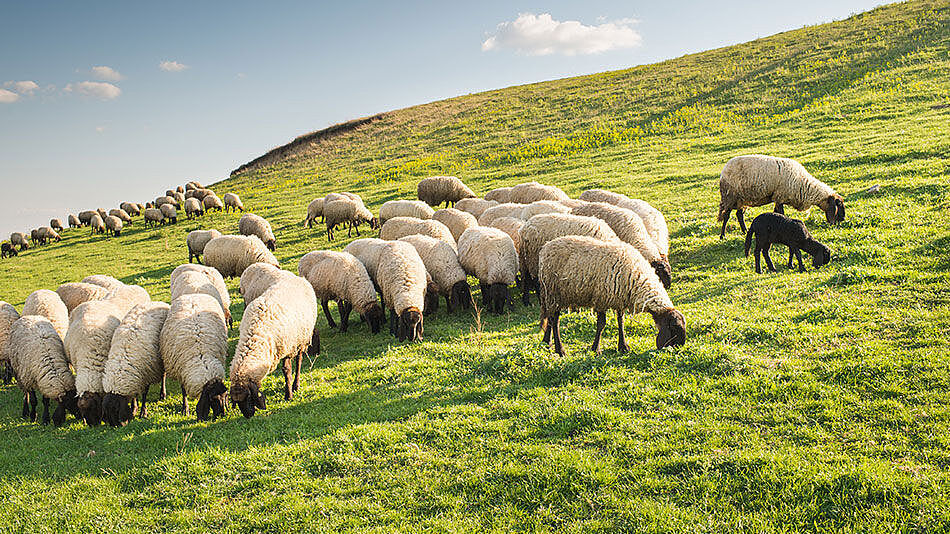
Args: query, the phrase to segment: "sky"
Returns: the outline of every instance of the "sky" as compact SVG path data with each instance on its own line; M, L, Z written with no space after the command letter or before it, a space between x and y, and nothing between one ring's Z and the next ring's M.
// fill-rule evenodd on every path
M143 202L191 179L210 184L226 177L232 169L301 134L353 118L480 91L646 64L842 18L880 5L880 1L846 0L799 0L791 10L788 3L734 0L716 2L591 0L444 2L312 2L280 1L178 2L23 2L0 0L0 237L48 224L50 218L98 207L109 209L126 200Z

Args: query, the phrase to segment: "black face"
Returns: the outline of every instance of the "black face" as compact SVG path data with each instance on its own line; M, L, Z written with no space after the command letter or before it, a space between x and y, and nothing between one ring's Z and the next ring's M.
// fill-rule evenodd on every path
M472 304L472 299L470 287L467 282L467 281L463 280L456 283L453 287L451 293L451 300L453 308L469 309Z
M112 427L124 426L131 420L133 415L129 401L123 396L110 393L103 398L102 408L104 421Z
M204 386L200 395L196 408L197 421L201 421L208 420L210 414L212 420L224 415L227 389L221 381L217 379Z
M397 332L397 339L400 341L408 341L413 342L422 340L423 330L423 317L417 308L409 308L402 313L399 318L399 324Z
M382 309L378 304L375 304L363 315L368 324L373 334L377 334L381 331L381 326L385 319L384 313Z
M812 258L813 267L818 268L829 263L831 258L830 249L824 245L820 245L820 246Z
M428 316L436 312L439 306L439 295L436 286L432 283L428 285L425 293L423 313Z
M841 198L833 195L826 199L824 211L826 216L826 219L829 224L836 224L844 221L845 217L845 209L843 201Z
M658 260L652 264L659 279L665 288L669 288L671 284L671 267L669 263L662 260Z
M275 251L276 249L276 240L269 240L266 244L267 248L271 251Z
M252 383L248 387L238 386L232 386L230 395L233 403L237 405L245 418L251 418L255 413L257 408L266 409L266 402L264 396L260 391L258 385Z
M508 288L506 284L501 283L491 284L489 291L489 303L491 311L496 314L501 314L504 312L504 308L509 298Z
M378 218L376 217L372 217L369 222L371 229L377 229L380 227L380 223Z
M654 317L658 330L656 341L658 349L669 347L681 346L685 344L686 335L685 324L685 319L681 313L676 310L671 310L664 314Z
M78 400L78 405L81 416L89 427L98 426L102 421L102 396L98 393L85 392Z
M69 390L60 401L60 404L63 405L68 412L73 414L76 418L81 418L81 413L78 404L78 398L75 390Z

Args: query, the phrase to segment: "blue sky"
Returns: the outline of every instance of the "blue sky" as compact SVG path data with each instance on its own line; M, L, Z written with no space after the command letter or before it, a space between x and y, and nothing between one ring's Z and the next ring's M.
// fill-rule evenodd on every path
M742 1L707 2L573 1L402 2L16 2L4 0L0 8L0 153L0 239L81 209L114 207L122 200L145 201L190 178L209 183L226 176L233 168L298 135L347 119L478 91L638 65L749 40L800 27L840 19L881 3L861 0L778 2Z

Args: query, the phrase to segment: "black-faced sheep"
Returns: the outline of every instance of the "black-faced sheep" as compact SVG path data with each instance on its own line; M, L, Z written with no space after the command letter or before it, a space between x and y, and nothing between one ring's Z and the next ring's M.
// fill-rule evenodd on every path
M112 233L114 237L120 237L123 226L123 222L119 217L110 215L105 218L104 223L107 230Z
M252 302L259 297L271 287L283 279L296 276L291 272L269 264L260 262L249 266L241 276L240 285L239 290L245 302L245 308Z
M19 319L20 315L17 311L14 306L6 302L0 301L0 376L5 384L8 384L13 377L13 371L6 349L7 343L13 323Z
M203 265L189 264L180 265L173 270L170 276L170 288L175 285L178 277L188 272L194 272L199 273L206 277L217 290L223 310L226 321L229 327L232 325L232 317L230 311L230 305L231 303L229 291L224 279L220 272L215 268Z
M196 230L189 233L186 238L186 243L189 254L189 263L196 260L201 264L201 256L204 252L205 247L209 241L223 235L214 228L209 230Z
M92 218L97 212L93 210L87 210L81 211L78 215L78 219L82 226L88 226Z
M49 399L57 400L58 405L52 417L54 425L59 426L64 424L67 410L79 417L74 376L70 370L62 340L49 320L44 317L33 315L25 315L13 323L5 350L10 362L18 386L24 394L22 418L36 422L37 390L43 398L44 410L42 424L48 424L51 419L49 413Z
M224 207L224 203L222 201L217 195L210 191L201 201L206 212L215 211L223 211Z
M360 236L358 226L363 223L369 223L371 229L375 229L379 227L378 219L374 217L370 211L359 201L349 198L339 199L340 200L328 201L324 206L324 217L327 230L327 234L328 240L333 241L333 231L336 226L342 224L347 227L347 237L351 236L351 231L355 229L357 236Z
M276 250L276 239L270 224L267 220L253 213L244 213L238 223L239 231L242 235L255 235L261 239L270 251Z
M79 219L79 218L72 214L69 214L67 218L68 222L70 228L77 228L81 226L82 226L82 224Z
M468 309L472 303L472 298L465 271L460 263L457 250L443 240L421 234L413 234L398 239L413 245L423 262L427 271L434 283L435 299L440 295L445 298L449 313L454 312L456 308Z
M306 223L308 228L312 228L314 222L319 218L322 220L325 203L325 196L312 200L308 206L307 211Z
M142 211L138 204L129 202L122 202L119 207L120 209L124 211L130 216L134 217L140 215Z
M172 204L166 203L159 206L159 210L163 216L163 223L173 224L177 223L177 210L176 206Z
M518 257L514 243L508 234L496 228L477 226L468 229L460 236L458 244L458 255L460 264L467 273L479 279L483 304L495 314L502 313L506 304L510 304L509 286L515 283L518 270Z
M156 208L146 208L144 211L144 219L146 228L157 225L164 224L164 216L161 210Z
M802 221L788 218L784 215L776 213L763 213L756 217L750 226L745 239L745 256L748 257L752 242L755 237L755 271L761 274L760 259L760 252L765 258L769 271L776 272L769 254L770 245L777 243L787 245L789 249L788 269L792 268L793 257L797 257L800 272L804 272L805 268L802 262L801 249L811 255L813 266L817 268L828 263L831 255L828 247L814 239L810 234Z
M301 258L298 265L298 273L310 283L318 300L322 305L328 324L332 329L337 327L329 311L328 304L330 300L335 300L340 314L340 332L347 332L349 315L353 309L366 320L373 334L379 333L385 316L377 300L375 287L364 265L358 258L347 252L321 250L308 253Z
M580 201L593 202L603 202L633 211L641 218L645 227L656 245L661 256L666 260L669 250L669 233L665 219L661 212L645 201L638 199L632 199L622 194L600 189L591 189L583 192L580 196Z
M195 198L189 198L184 201L183 206L187 218L190 219L200 216L204 214L204 206L201 201Z
M280 266L278 261L257 236L224 235L210 240L205 246L203 259L205 264L215 268L225 277L240 276L248 266L258 262L263 262L276 266Z
M74 309L64 341L65 350L70 362L76 373L75 379L79 409L82 417L88 426L97 426L102 421L102 403L103 395L102 378L104 366L109 353L112 337L124 314L119 308L107 300L85 302Z
M379 211L379 218L380 224L384 224L390 219L397 217L411 217L424 220L431 219L434 213L433 208L421 200L392 200L383 203Z
M390 310L390 332L400 341L415 341L422 340L423 330L423 318L422 313L425 308L425 300L428 278L424 263L413 246L408 243L396 241L387 243L380 249L376 274L376 280L382 292L385 307Z
M235 193L226 193L223 198L224 203L226 211L235 212L239 210L244 213L244 206L242 201L239 196Z
M130 214L124 210L120 208L121 209L113 209L109 211L109 215L117 217L125 224L132 224L132 219Z
M55 218L50 220L50 222L49 227L57 231L62 231L63 227L62 223L59 219L55 219Z
M425 201L428 205L436 207L444 202L447 206L465 198L472 198L476 197L475 193L459 179L453 176L432 176L424 179L420 181L417 187L417 195L420 200Z

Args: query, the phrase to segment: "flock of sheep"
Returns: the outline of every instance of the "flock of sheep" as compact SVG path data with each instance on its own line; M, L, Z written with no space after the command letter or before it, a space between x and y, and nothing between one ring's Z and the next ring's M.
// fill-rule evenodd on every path
M389 331L401 341L422 340L424 318L435 314L443 297L450 312L474 306L468 276L478 279L483 307L500 314L513 303L510 288L517 285L523 304L529 305L532 290L539 298L543 341L563 355L559 317L565 310L592 309L597 313L593 350L598 352L608 310L617 314L619 351L626 352L623 313L650 312L657 329L656 348L684 345L686 336L685 320L665 291L674 280L669 255L669 235L664 215L646 202L602 189L587 190L574 200L557 187L533 182L492 190L480 198L457 177L437 176L419 181L416 200L385 201L376 217L353 192L331 193L308 204L306 222L310 227L322 217L329 239L341 224L351 233L364 223L379 229L379 237L355 239L341 251L315 250L300 257L297 274L282 269L272 252L278 244L268 221L250 213L242 214L238 235L223 235L214 229L191 231L186 238L190 263L177 267L170 276L171 303L153 302L145 290L99 274L54 290L41 289L28 296L21 312L0 301L0 365L7 380L13 376L24 393L23 417L36 421L37 391L43 399L43 423L63 424L67 410L91 424L124 425L133 418L139 397L143 417L148 387L159 382L164 399L166 375L181 383L183 414L189 398L197 399L197 420L220 416L230 402L248 418L267 405L261 385L264 376L283 366L285 400L298 389L303 353L313 356L321 350L316 318L321 305L330 328L338 328L327 303L337 301L340 331L346 332L353 309L378 334L389 311ZM730 211L736 209L744 231L743 209L771 202L803 210L818 204L833 224L844 219L843 199L792 160L762 156L742 156L725 164L720 182L723 231ZM238 343L226 371L231 303L224 277L240 277L240 292L245 302ZM156 202L157 210L179 204L207 207L210 190L199 201L195 191L208 191L191 182L180 191ZM756 239L782 242L782 231L756 233ZM244 210L237 196L223 206ZM59 404L50 417L50 399Z

